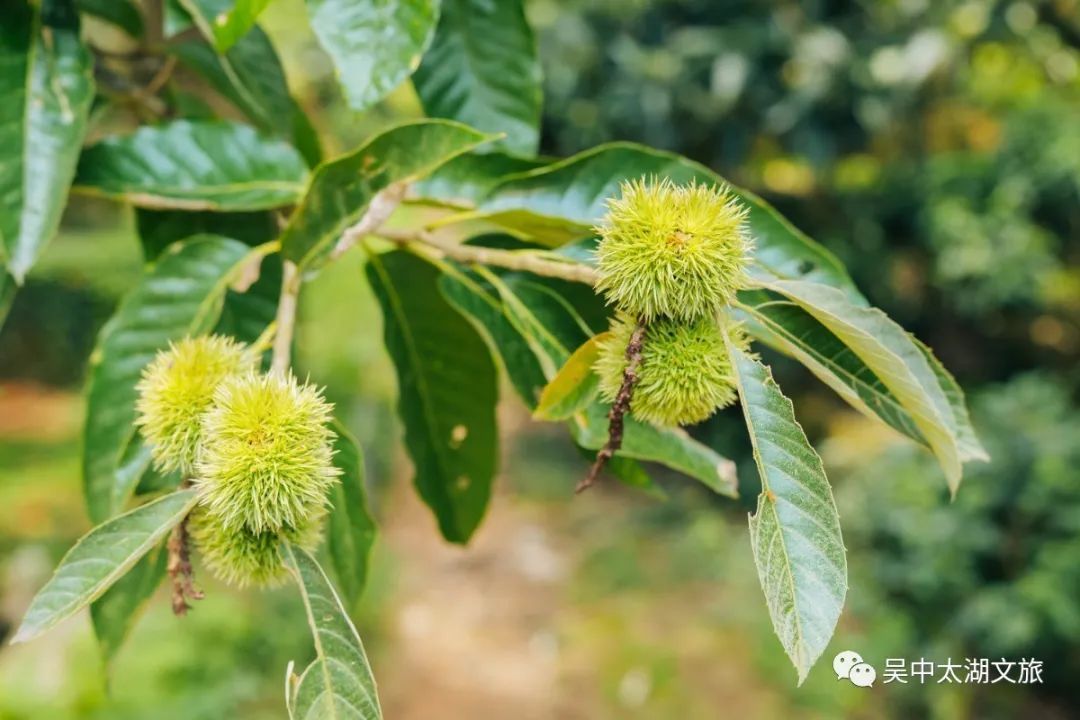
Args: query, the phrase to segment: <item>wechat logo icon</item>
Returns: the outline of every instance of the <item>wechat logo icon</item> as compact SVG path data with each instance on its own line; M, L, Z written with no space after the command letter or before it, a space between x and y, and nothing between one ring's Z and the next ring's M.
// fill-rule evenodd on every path
M874 667L864 661L859 653L852 651L842 651L836 655L833 661L833 668L837 675L837 679L848 679L855 685L861 687L871 687L876 679L876 671Z

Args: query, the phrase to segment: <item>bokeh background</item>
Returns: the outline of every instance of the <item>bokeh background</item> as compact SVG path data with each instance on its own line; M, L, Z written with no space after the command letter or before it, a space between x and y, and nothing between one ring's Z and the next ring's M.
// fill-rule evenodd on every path
M394 374L381 345L380 316L353 255L324 272L303 294L297 367L326 389L363 443L381 532L372 582L355 613L377 673L387 718L441 718L1067 718L1080 716L1080 372L1080 4L1075 0L810 0L529 0L546 72L542 152L562 156L611 139L635 140L684 153L761 194L843 259L869 298L928 343L964 385L992 463L971 465L954 503L929 455L851 411L802 368L770 356L837 489L852 575L847 607L829 651L801 689L771 630L752 563L745 524L757 484L737 408L694 429L739 462L744 501L723 501L684 479L660 476L670 500L661 503L610 483L574 499L570 490L586 466L559 428L537 426L510 393L500 410L504 458L493 505L471 548L448 548L409 488L411 468L400 449ZM63 552L88 526L82 506L78 462L83 377L96 332L141 269L142 255L129 211L75 197L58 238L15 302L0 336L0 637L7 634ZM173 618L163 597L149 607L111 668L102 667L86 616L70 621L32 645L0 648L0 720L282 718L284 667L310 657L310 639L291 590L238 593L206 580L207 598L183 621ZM302 22L302 0L274 0L263 21L286 64L290 82L330 153L346 150L379 126L420 113L408 86L361 119L343 107L327 62ZM1035 685L881 684L886 659L1040 658L1044 683ZM880 668L872 691L835 680L828 661L849 648Z

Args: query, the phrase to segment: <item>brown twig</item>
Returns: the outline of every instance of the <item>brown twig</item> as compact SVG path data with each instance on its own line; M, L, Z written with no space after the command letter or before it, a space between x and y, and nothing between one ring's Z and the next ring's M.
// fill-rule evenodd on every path
M629 411L634 386L638 380L637 372L641 359L646 327L645 322L639 319L628 343L625 354L627 364L624 370L622 383L608 415L609 423L609 439L599 452L587 476L580 481L575 488L575 493L580 493L595 483L605 465L622 446L625 414Z
M174 527L167 542L167 571L172 584L172 609L175 615L184 616L190 608L188 600L202 600L205 594L195 586L193 569L190 561L189 540L187 525L188 519L186 517Z

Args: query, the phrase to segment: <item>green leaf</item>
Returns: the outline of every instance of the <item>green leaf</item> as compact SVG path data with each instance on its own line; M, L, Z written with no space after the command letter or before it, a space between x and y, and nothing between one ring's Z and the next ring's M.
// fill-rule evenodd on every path
M574 238L589 235L605 213L605 200L618 195L621 182L646 176L668 177L679 184L688 182L727 183L724 179L707 168L680 156L629 143L615 143L601 146L537 170L510 176L497 185L479 205L480 214L512 231L531 233L544 232L537 240L549 244L564 243ZM793 227L763 200L746 191L734 189L749 209L749 226L756 243L755 264L756 272L767 271L767 275L801 278L839 287L856 300L861 297L840 262L827 250Z
M376 193L396 183L409 182L425 176L453 158L487 141L489 137L458 123L440 120L404 123L373 137L353 152L325 163L316 169L301 204L291 218L281 238L284 257L303 267L311 268L324 260L343 231L363 217Z
M130 511L96 527L80 539L63 558L53 576L32 601L24 619L11 643L24 642L34 638L53 627L99 597L167 534L195 505L198 499L194 490L184 490L166 496Z
M438 2L434 0L306 0L311 27L335 65L337 77L350 107L359 112L366 109L380 100L405 80L417 66L432 37L438 14Z
M221 52L225 52L250 31L254 27L259 15L269 4L270 0L236 0L231 3L226 3L224 8L213 17L212 24L212 34L216 48Z
M76 0L76 6L80 12L94 16L124 30L132 38L140 38L143 32L143 26L142 17L138 9L128 0Z
M428 202L467 208L475 206L506 176L536 169L545 165L543 161L518 157L497 152L482 153L466 153L448 162L427 177L415 183L412 195L413 201Z
M85 134L89 109L93 98L92 57L79 39L78 18L72 5L65 1L46 2L44 13L36 13L23 1L5 3L0 31L0 108L0 258L19 285L57 229Z
M767 367L729 342L728 349L733 359L739 395L762 485L756 513L749 518L751 545L773 626L802 683L831 638L840 615L847 590L847 566L837 509L819 456L809 444L794 415L792 404L782 393Z
M0 264L0 331L3 328L4 322L12 304L17 287L15 281L6 271L4 267Z
M470 320L487 343L493 356L500 359L515 390L531 410L535 407L541 392L547 382L542 368L528 341L508 318L498 291L475 272L462 270L447 263L439 280L439 289L447 300L466 318Z
M592 369L599 356L599 344L609 334L605 332L589 339L574 352L544 389L533 415L537 419L553 421L558 420L566 420L592 403L596 398L600 381Z
M93 627L105 660L109 664L133 626L141 609L152 596L166 575L167 552L163 546L158 546L140 560L102 595L92 603L90 608Z
M540 67L535 39L526 19L521 0L442 0L439 23L432 42L413 78L416 89L427 115L458 120L485 131L506 133L500 145L510 151L524 155L535 155L538 146L542 96Z
M227 122L177 120L158 126L145 126L129 135L109 138L88 148L80 160L75 185L79 191L126 201L140 207L193 210L242 211L269 209L294 203L299 199L307 173L303 160L290 145L261 135L248 126Z
M99 523L121 510L148 464L146 451L128 452L134 432L136 385L143 367L171 341L212 329L217 321L228 286L248 264L267 252L267 247L252 249L232 239L205 236L171 246L123 301L117 311L103 329L91 360L87 397L87 412L83 440L83 467L86 501L91 518Z
M909 334L910 338L923 354L935 375L952 411L952 420L957 442L961 462L976 461L989 461L990 457L977 435L971 422L964 394L956 380L944 367L929 348L915 337Z
M377 720L382 717L374 678L362 642L341 601L322 569L311 555L286 544L285 555L298 583L315 645L316 657L299 677L294 676L290 665L286 685L286 703L290 720L340 719L361 720Z
M938 378L923 352L905 331L880 310L855 304L841 291L819 284L806 282L774 280L763 286L779 293L797 304L839 338L881 381L908 412L912 420L936 456L944 472L951 492L955 494L962 476L962 459L957 437L956 419Z
M214 88L228 99L261 129L278 137L287 138L293 135L295 104L290 96L283 67L271 41L259 27L255 26L227 50L217 49L198 39L173 44L167 49L187 66L207 79ZM174 36L196 25L205 38L212 41L216 39L217 20L233 6L230 0L178 0L186 14L174 8L169 15L168 32Z
M714 492L730 497L738 497L736 468L734 463L693 438L682 428L659 428L627 416L625 420L623 444L615 456L660 463L699 481ZM608 418L609 406L597 402L575 415L569 425L576 442L585 449L598 450L607 442L609 425Z
M422 498L434 512L445 539L464 544L479 524L487 508L498 455L495 410L497 400L496 369L484 343L473 327L439 294L437 287L438 271L428 263L402 250L371 257L366 273L383 310L386 346L397 370L399 389L399 413L405 427L405 444L416 468L415 484Z
M334 464L342 471L341 480L333 486L330 492L331 510L328 523L328 549L335 574L349 604L353 605L359 599L366 584L369 556L376 534L376 525L368 510L363 455L359 444L340 423L335 423L334 430L336 434Z
M232 238L253 246L268 242L278 235L278 227L272 213L266 211L229 213L205 211L153 210L140 208L135 211L136 229L147 261L154 261L172 243L200 234L212 234Z

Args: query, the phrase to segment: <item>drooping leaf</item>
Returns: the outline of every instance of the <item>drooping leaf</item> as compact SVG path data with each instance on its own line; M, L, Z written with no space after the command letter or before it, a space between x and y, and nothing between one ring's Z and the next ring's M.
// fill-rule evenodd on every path
M402 83L416 68L432 37L438 14L438 2L434 0L306 0L311 26L322 45L332 59L347 102L354 110L361 111L376 103Z
M204 235L170 247L130 293L102 331L91 361L83 449L84 488L90 517L98 523L117 513L124 505L146 467L148 452L127 453L134 433L136 385L142 369L168 342L212 329L218 319L227 288L244 266L267 252L267 247L252 249L235 240Z
M286 545L284 553L298 583L315 647L316 657L299 677L293 675L290 668L286 684L286 702L290 720L379 720L382 716L375 681L361 640L340 599L317 561L308 552Z
M167 32L174 36L196 26L207 41L198 38L171 44L168 50L184 64L205 78L219 92L233 103L259 128L280 138L289 138L293 135L295 104L290 96L283 67L273 45L259 26L252 26L236 42L226 49L212 47L209 43L217 41L218 19L228 14L234 6L230 0L179 0L180 8L172 6L167 18Z
M129 135L112 137L89 147L81 157L75 183L78 191L122 200L140 207L164 209L234 211L264 210L294 203L299 199L307 174L303 160L291 145L261 135L250 127L230 122L176 120L159 126L145 126Z
M945 474L950 489L955 495L962 475L962 462L955 416L938 378L923 352L905 331L880 310L856 304L840 291L820 284L796 281L774 280L763 286L779 293L794 302L825 326L868 366L908 412L912 420L936 456Z
M773 626L802 683L831 638L841 612L847 589L847 566L837 509L819 456L809 444L794 415L792 404L782 393L766 366L729 343L740 399L762 485L756 513L749 517L751 545Z
M135 623L141 609L152 596L166 575L167 552L163 546L159 546L143 557L90 606L93 627L106 664L110 663Z
M94 16L124 30L131 38L140 38L143 32L143 26L142 17L138 9L128 0L76 0L77 7L80 12Z
M0 30L0 109L0 258L19 285L57 229L86 130L87 117L94 93L91 55L79 39L78 16L70 0L48 0L39 13L24 1L5 2Z
M546 164L541 160L521 158L498 152L464 154L448 162L427 177L416 182L410 197L416 201L431 202L466 208L473 207L506 176L536 169Z
M646 176L668 177L679 184L688 182L725 183L722 178L707 168L677 155L629 143L614 143L601 146L539 169L510 176L494 187L478 206L478 211L464 216L473 219L481 215L511 230L525 233L548 245L558 245L589 234L605 213L605 200L618 195L621 182ZM750 193L736 188L736 192L749 209L749 226L756 243L755 272L822 282L844 290L852 299L861 301L861 297L842 265L831 253L792 226L764 201Z
M734 463L692 437L682 428L659 428L626 416L623 443L616 456L645 461L657 462L697 480L716 493L731 497L738 497L736 468ZM595 401L584 410L576 414L568 425L578 445L590 450L600 450L608 440L609 423L608 418L609 406Z
M194 490L183 490L166 496L130 511L96 527L80 539L62 559L53 576L34 599L11 643L25 642L50 629L99 597L167 534L195 505L197 498Z
M428 263L402 250L371 257L366 273L383 310L386 346L397 371L399 390L398 408L405 430L405 444L415 467L415 484L423 500L434 511L445 539L463 544L470 538L487 509L498 453L494 410L497 401L496 370L486 346L475 330L437 291L438 271Z
M935 375L952 411L952 420L957 439L959 454L961 462L976 461L989 461L990 457L977 435L971 422L964 394L956 380L933 354L932 350L909 333L910 338L922 352Z
M598 358L600 344L609 333L604 332L589 339L574 352L544 389L533 417L538 419L551 421L568 419L591 404L596 398L599 385L599 379L592 369Z
M336 577L345 597L351 606L359 599L366 584L370 551L375 539L376 525L368 510L363 457L359 444L340 423L335 423L334 431L337 435L335 446L334 465L342 471L340 482L332 487L330 496L331 510L328 522L327 539L329 553Z
M453 158L487 141L489 137L458 123L441 120L433 120L402 124L373 137L353 152L325 163L316 169L302 202L290 219L282 237L283 254L288 259L306 268L313 268L322 262L344 230L363 216L375 194L393 184L412 181L425 176Z
M512 152L528 156L535 154L538 146L541 108L541 71L534 37L526 19L522 0L442 0L438 25L432 42L413 78L421 102L427 115L458 120L482 130L507 134L499 144Z

